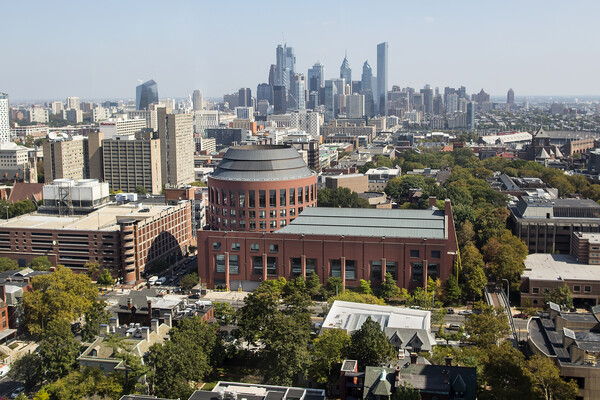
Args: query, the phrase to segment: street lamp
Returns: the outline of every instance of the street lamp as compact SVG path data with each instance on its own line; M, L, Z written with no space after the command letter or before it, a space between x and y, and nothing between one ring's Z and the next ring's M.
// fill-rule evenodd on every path
M510 308L510 304L509 289L509 282L508 280L503 278L503 279L501 280L506 281L507 287L506 292L508 304L509 309Z

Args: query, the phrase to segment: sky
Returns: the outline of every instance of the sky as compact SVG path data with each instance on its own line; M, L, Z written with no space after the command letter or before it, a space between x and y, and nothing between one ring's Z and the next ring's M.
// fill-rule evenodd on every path
M64 100L68 95L85 99L133 99L139 81L153 79L157 82L160 98L182 98L199 88L206 98L216 98L249 86L255 95L257 83L266 82L270 65L275 63L275 47L285 42L295 50L298 72L305 73L318 59L324 64L327 79L339 77L339 68L347 50L353 80L360 80L363 61L368 60L376 74L376 45L386 40L389 45L388 84L421 88L426 84L441 88L466 86L468 94L484 90L494 96L504 96L511 87L517 97L539 95L600 95L600 81L598 77L600 32L597 28L600 2L591 0L567 2L550 0L503 1L419 0L373 0L237 1L177 0L165 1L54 1L4 0L1 7L3 15L0 30L0 91L8 93L12 102L30 100Z

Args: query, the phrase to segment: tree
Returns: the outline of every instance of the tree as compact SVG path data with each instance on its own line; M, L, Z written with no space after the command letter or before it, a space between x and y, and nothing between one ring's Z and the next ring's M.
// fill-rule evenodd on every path
M190 183L191 186L200 187L206 187L207 185L207 184L201 181L195 181Z
M46 256L39 256L34 258L33 258L31 262L29 263L29 267L35 271L49 271L51 266L52 268L52 264Z
M213 308L214 316L221 326L225 326L234 325L236 318L236 314L235 309L228 303L218 302L213 303Z
M83 274L75 274L68 268L57 266L56 272L49 274L34 276L31 281L33 291L24 293L23 302L27 324L31 334L40 335L51 320L61 320L69 322L83 315L94 303L98 297L98 290L92 283L89 277Z
M33 400L50 400L50 397L47 391L43 388L39 390L34 397Z
M461 281L463 288L463 292L467 299L475 300L481 298L483 294L483 289L487 283L487 279L485 275L483 258L476 246L472 243L467 243L461 251L461 262L462 268Z
M135 193L139 194L144 195L148 194L148 190L143 186L136 186L135 191Z
M350 344L350 337L345 330L339 329L328 329L312 341L313 346L309 371L310 376L322 385L326 385L329 394L331 390L336 385L339 378L339 371L343 360L347 358Z
M533 389L542 399L549 400L555 399L568 400L574 400L578 394L578 385L574 380L566 381L561 378L559 369L556 365L550 358L536 354L526 362L526 373L529 377L533 385Z
M370 205L367 200L358 197L357 193L352 191L348 188L342 187L334 189L325 188L318 191L317 196L317 202L319 207L355 208L370 208Z
M458 243L460 247L466 246L470 242L474 242L475 238L475 233L473 229L473 225L470 221L466 220L462 224L458 230L457 237ZM453 205L455 208L454 202Z
M311 296L313 296L319 293L321 288L321 283L319 278L317 274L313 271L307 278L306 281L306 286L307 290Z
M509 332L508 318L502 308L498 307L494 307L480 301L473 307L481 311L480 313L474 313L466 317L465 326L465 331L471 335L470 341L483 348L487 348L498 345L499 341L505 337Z
M394 348L389 342L379 323L367 316L367 319L358 330L352 333L350 342L349 357L358 361L358 364L361 370L368 366L378 366L383 364L392 359L396 356L396 352Z
M13 379L24 382L25 389L30 390L42 381L43 376L42 361L38 353L27 353L12 363L10 374Z
M18 270L19 268L17 261L7 257L0 257L0 272L8 271L13 270Z
M45 377L52 382L66 375L76 367L76 359L79 354L79 344L75 339L71 329L69 321L64 319L51 319L43 331L42 340L39 347L39 353L41 360L41 364L45 373Z
M74 400L100 398L118 399L123 393L123 388L119 381L120 376L119 372L107 377L101 369L88 367L81 370L76 370L72 372L60 379L47 385L35 395L37 399L38 397L53 400Z
M488 389L485 393L485 398L494 400L513 399L532 399L532 392L531 383L523 368L525 362L523 354L514 348L510 342L506 341L499 346L494 346L489 349L483 368L483 376L484 386Z
M393 278L392 274L388 272L385 275L384 281L382 283L380 289L380 293L381 297L385 299L388 303L392 298L399 298L402 294L401 289L397 286L396 282Z
M81 335L83 341L92 342L99 332L100 324L108 324L111 314L106 308L109 305L103 300L98 300L92 304L92 306L85 312L85 323L82 329Z
M263 281L260 286L246 297L244 306L238 311L237 322L243 337L250 343L254 343L261 338L268 325L270 320L276 314L281 298L281 290L275 285L267 282L271 281Z
M421 395L419 390L414 388L410 383L407 384L405 383L400 386L396 388L396 390L392 393L391 400L421 400Z
M188 291L190 290L199 283L199 279L198 274L194 272L186 275L181 279L180 284L183 290Z
M105 267L96 282L100 285L106 285L106 286L114 284L114 279L112 276L111 272L106 268Z
M360 279L359 283L359 287L357 288L357 292L363 294L373 294L371 286L371 281L367 281L363 279Z
M565 284L564 286L555 288L551 290L547 289L548 288L544 289L544 303L551 302L555 303L564 308L573 308L573 300L571 292L568 286Z
M521 274L524 270L524 260L528 253L527 247L523 241L515 236L509 231L504 229L501 235L490 239L483 248L483 255L484 259L487 263L488 274L498 282L505 279L514 284L519 283Z
M462 297L462 291L458 283L458 281L455 275L450 275L446 281L445 286L445 302L450 305L458 304Z
M95 262L86 262L84 265L84 269L85 267L87 271L86 273L90 278L93 281L98 279L98 276L100 272L100 267L99 263Z
M381 299L371 294L363 294L355 292L349 291L345 291L335 296L328 298L328 304L332 305L335 300L351 302L359 303L381 305L385 305L385 302Z
M393 164L389 157L387 157L382 155L378 155L376 158L376 163L377 167L382 167L393 168Z
M329 277L327 282L326 289L325 288L327 297L331 297L337 295L338 295L344 291L343 282L341 277L335 277L331 276L333 277Z

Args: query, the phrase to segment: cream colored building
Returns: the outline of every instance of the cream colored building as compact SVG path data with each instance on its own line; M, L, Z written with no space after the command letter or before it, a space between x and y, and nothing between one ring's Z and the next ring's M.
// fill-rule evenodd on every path
M50 140L44 143L43 148L43 152L44 172L45 182L51 182L55 179L68 178L76 180L87 178L86 170L85 153L86 144L82 136L72 136L72 137L55 140Z
M160 142L160 146L162 170L162 183L167 186L177 187L194 181L194 153L195 147L193 133L193 114L167 114L165 108L158 108L157 113L158 131Z

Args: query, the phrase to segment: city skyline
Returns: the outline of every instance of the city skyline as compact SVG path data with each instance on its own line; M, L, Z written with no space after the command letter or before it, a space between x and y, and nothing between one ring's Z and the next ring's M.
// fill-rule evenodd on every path
M258 5L236 2L225 10L220 4L199 4L185 1L170 5L155 2L105 3L100 8L67 0L54 5L31 0L27 30L22 29L18 18L8 18L0 28L0 34L11 39L4 45L5 61L0 67L0 91L8 93L12 101L63 99L70 95L84 99L135 98L135 87L142 81L154 79L159 86L161 98L182 98L199 88L206 98L214 98L268 81L269 66L276 63L274 51L277 45L287 43L295 52L297 72L305 74L317 60L325 65L325 79L336 78L346 50L351 69L359 72L366 59L373 68L376 64L376 45L384 41L389 43L388 90L394 85L422 88L426 84L436 87L465 85L471 94L482 88L493 96L504 96L511 87L517 96L587 96L600 94L600 90L593 84L598 55L590 51L599 35L594 29L593 17L600 9L600 5L590 1L579 2L576 7L564 7L556 1L494 4L466 1L456 3L434 2L426 5L400 2L369 4L373 19L354 11L363 5L358 2L308 3L300 8L268 1ZM61 26L78 33L60 39L61 46L40 40ZM5 4L6 15L16 15L23 3ZM239 34L245 23L250 34ZM270 21L265 26L252 21Z

